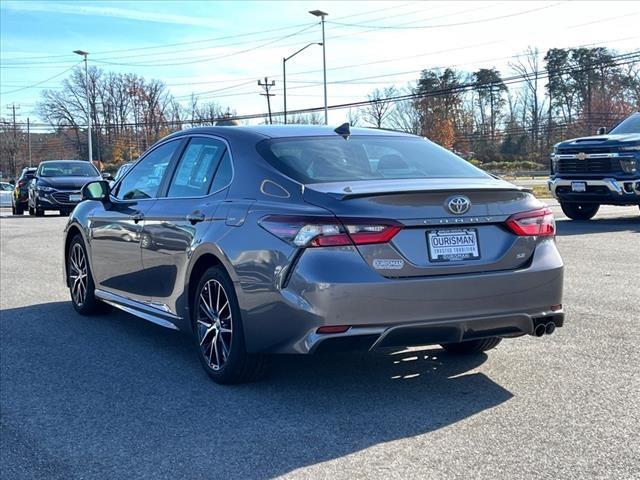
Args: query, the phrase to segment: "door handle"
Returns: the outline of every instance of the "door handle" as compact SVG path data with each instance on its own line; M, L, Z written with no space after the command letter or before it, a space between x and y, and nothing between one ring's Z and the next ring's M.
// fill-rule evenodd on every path
M131 218L136 224L144 219L144 215L141 213L135 213Z
M205 215L202 213L191 213L186 216L186 220L190 222L193 226L194 225L199 222L201 222L205 220Z

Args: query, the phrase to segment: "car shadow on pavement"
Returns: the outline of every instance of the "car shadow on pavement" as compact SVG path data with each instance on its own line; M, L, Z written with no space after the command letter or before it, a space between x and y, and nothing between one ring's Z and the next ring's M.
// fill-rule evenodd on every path
M640 216L638 217L632 217L609 219L598 219L597 217L591 220L582 221L565 219L556 221L558 236L581 235L599 233L624 232L629 232L640 233Z
M488 358L484 354L461 358L433 348L384 354L352 354L274 357L268 377L255 383L222 387L210 381L200 366L188 336L162 328L117 311L94 317L81 317L66 301L3 310L1 319L2 359L0 370L2 378L2 458L5 474L47 478L69 477L138 478L269 478L348 455L375 445L420 435L451 425L510 400L511 393L475 369Z

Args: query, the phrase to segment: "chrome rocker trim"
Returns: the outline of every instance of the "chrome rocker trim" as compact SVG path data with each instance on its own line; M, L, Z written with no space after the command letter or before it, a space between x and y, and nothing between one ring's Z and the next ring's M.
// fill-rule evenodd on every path
M162 312L149 306L115 294L98 289L96 289L94 295L104 302L128 313L166 328L177 330L179 329L172 320L174 317L177 321L180 318L166 312Z

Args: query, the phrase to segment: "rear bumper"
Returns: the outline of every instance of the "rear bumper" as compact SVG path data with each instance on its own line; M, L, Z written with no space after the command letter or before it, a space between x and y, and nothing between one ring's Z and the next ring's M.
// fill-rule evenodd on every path
M616 205L631 205L640 204L640 179L617 180L613 178L595 179L584 178L576 179L570 179L557 178L548 180L548 187L554 197L560 201L564 202L609 204ZM585 192L572 192L572 182L584 182L587 188Z
M359 348L369 349L455 342L468 339L492 336L513 337L532 333L537 320L555 315L561 327L562 312L551 312L551 307L562 303L563 265L553 240L539 242L530 265L526 268L513 271L399 279L385 278L373 271L352 247L342 247L307 250L301 257L286 287L273 293L239 294L247 348L253 352L290 353L311 353L338 344L345 345L347 350ZM349 330L338 334L318 334L318 327L348 324ZM249 300L255 294L262 299Z

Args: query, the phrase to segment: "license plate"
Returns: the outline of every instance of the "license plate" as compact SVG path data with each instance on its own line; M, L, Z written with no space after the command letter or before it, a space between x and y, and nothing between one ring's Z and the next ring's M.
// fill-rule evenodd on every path
M586 183L584 182L572 182L571 184L571 188L573 192L585 192L586 190Z
M79 202L83 199L82 198L81 194L70 194L69 197L69 201L72 202Z
M433 230L427 232L427 238L429 258L430 262L447 262L480 259L480 254L476 229L460 229L448 230Z

